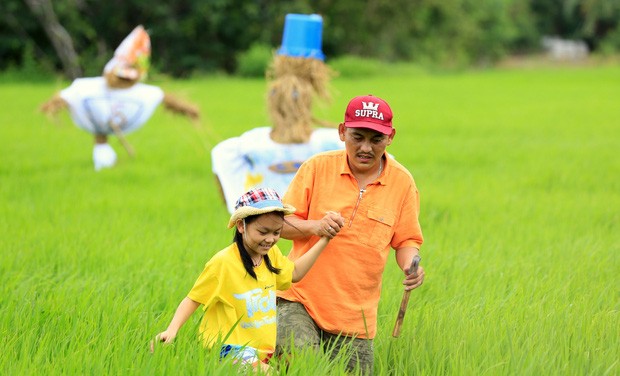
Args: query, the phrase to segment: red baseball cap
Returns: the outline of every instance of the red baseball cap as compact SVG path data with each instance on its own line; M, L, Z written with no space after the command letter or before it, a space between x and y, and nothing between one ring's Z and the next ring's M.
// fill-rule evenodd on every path
M346 109L344 125L351 128L366 128L374 130L387 135L391 134L393 130L392 121L393 116L392 111L388 104L382 99L369 94L365 96L357 96L350 101Z

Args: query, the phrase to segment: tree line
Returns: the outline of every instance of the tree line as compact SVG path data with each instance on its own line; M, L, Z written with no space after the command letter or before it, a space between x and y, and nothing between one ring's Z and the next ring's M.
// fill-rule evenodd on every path
M279 47L286 13L321 14L324 20L323 47L327 59L345 55L352 55L388 61L408 61L445 66L467 66L493 63L509 54L525 54L539 51L543 35L585 41L592 52L613 53L620 50L620 0L369 0L364 2L349 0L294 0L277 2L266 0L148 0L3 0L0 4L0 12L4 15L0 20L0 71L29 64L54 72L62 72L69 78L81 75L98 75L122 39L137 25L143 24L151 36L153 68L176 77L188 76L195 73L221 71L234 74L238 68L239 55L256 46Z

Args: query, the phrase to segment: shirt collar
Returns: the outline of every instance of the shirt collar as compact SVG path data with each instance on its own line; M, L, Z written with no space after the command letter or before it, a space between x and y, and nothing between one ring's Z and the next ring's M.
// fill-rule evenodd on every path
M380 175L376 180L380 185L385 185L386 179L387 170L389 165L390 156L385 151L382 157L383 159L383 169ZM340 171L340 175L349 175L354 178L354 176L347 162L347 154L345 149L341 155L341 160L340 164L341 166Z
M386 151L384 153L382 157L383 161L383 167L382 171L376 180L381 185L385 185L386 178L389 166L389 162L390 158Z

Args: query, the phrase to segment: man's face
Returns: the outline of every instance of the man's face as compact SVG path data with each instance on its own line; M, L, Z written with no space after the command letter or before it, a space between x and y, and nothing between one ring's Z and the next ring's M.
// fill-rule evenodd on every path
M348 128L340 123L339 130L340 139L345 142L349 165L353 173L368 173L378 169L380 159L383 155L387 146L391 144L395 133L394 129L390 135L387 135L370 129L362 128Z

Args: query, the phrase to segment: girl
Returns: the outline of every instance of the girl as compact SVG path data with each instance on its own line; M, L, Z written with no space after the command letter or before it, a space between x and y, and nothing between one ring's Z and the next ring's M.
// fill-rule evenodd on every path
M295 207L284 205L276 191L270 188L259 188L246 193L239 198L227 228L236 227L233 243L213 256L206 264L204 269L186 298L181 302L168 328L157 335L156 340L166 343L172 342L178 331L196 309L202 304L205 311L200 327L200 333L204 346L211 348L216 344L221 344L220 357L232 355L244 364L260 365L263 370L268 369L267 363L274 351L276 338L276 290L285 290L305 276L333 235L322 237L310 250L294 262L283 255L276 244L280 237L285 215L294 213Z

